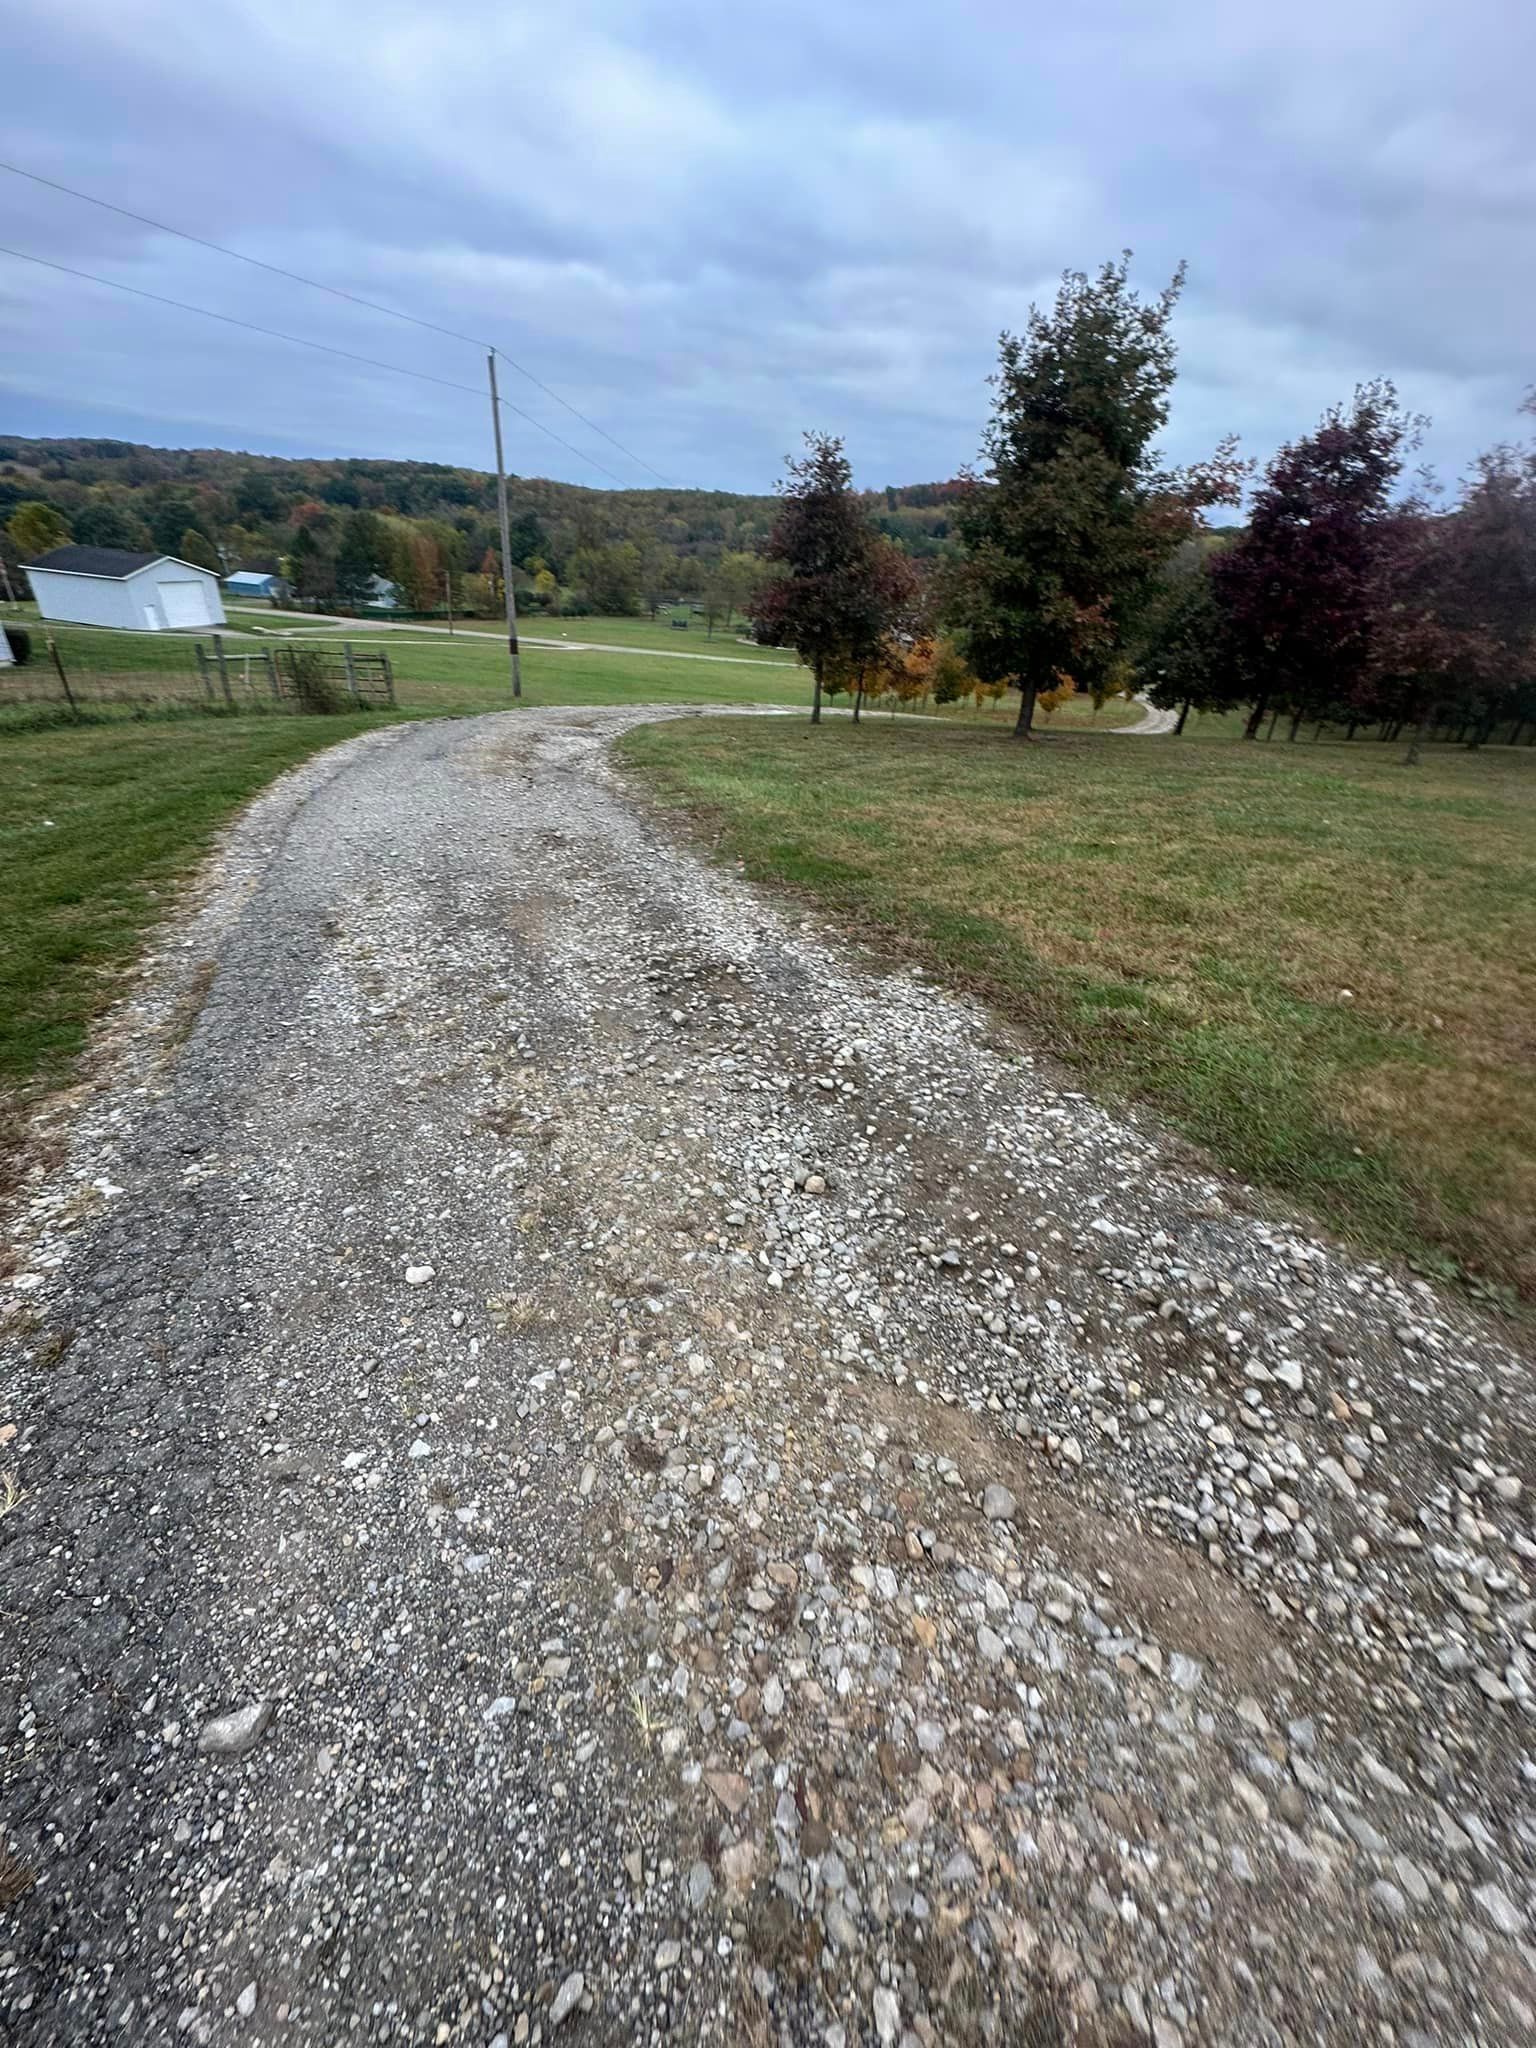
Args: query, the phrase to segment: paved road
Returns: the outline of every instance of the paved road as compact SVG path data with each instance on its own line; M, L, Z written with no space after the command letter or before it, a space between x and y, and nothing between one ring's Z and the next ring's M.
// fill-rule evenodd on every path
M255 805L120 1026L66 1156L32 1187L7 1275L0 1435L0 1735L4 1751L0 2032L17 2048L102 2043L953 2042L992 2012L1004 2038L1222 2042L1530 2042L1533 1968L1530 1370L1469 1315L1328 1247L1146 1126L1109 1115L970 1005L856 959L673 842L609 777L604 747L644 711L541 712L393 729L320 756Z

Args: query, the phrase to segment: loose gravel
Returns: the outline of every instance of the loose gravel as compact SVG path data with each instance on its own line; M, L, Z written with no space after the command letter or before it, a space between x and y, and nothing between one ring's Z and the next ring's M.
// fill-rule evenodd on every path
M1536 2032L1536 1554L1530 1364L1493 1329L1415 1280L1345 1254L1145 1123L1106 1113L978 1009L907 973L882 973L668 839L615 776L606 742L649 711L540 712L396 730L312 761L253 806L107 1041L100 1085L72 1107L67 1151L25 1189L5 1294L0 1436L0 2031L8 2043L803 2043L1528 2043Z

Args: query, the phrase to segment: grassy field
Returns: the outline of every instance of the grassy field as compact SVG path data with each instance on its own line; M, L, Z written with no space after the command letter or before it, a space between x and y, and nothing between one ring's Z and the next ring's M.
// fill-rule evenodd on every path
M690 636L671 634L663 621L601 619L568 622L572 644L568 649L528 645L523 652L525 700L531 704L601 704L629 702L809 705L809 675L781 650L747 648L718 633L712 647L676 645ZM298 644L386 651L395 670L399 709L407 715L459 715L509 707L508 664L502 637L483 625L452 636L370 626L340 632L333 623L302 624L256 609L240 612L223 638L233 686L240 707L265 708L264 640L241 635L246 625L261 623ZM132 634L72 626L42 627L30 606L21 618L34 634L33 663L0 679L0 732L21 716L7 707L8 694L26 692L62 704L62 692L42 641L45 632L54 639L79 697L89 710L111 709L94 701L98 685L131 711L168 692L187 700L200 696L193 642L211 646L211 634ZM1116 700L1096 714L1084 698L1061 707L1050 729L1130 724L1141 717L1141 707ZM979 713L971 702L924 711L957 722L1011 726L1018 700L1011 697ZM587 628L604 640L638 650L636 660L584 645ZM729 661L697 661L686 657L706 651L729 655ZM885 718L888 711L868 707L867 716Z
M146 928L165 912L169 892L234 809L279 773L321 747L369 726L364 718L190 718L105 724L6 736L0 750L0 871L4 876L6 927L0 954L0 1183L4 1180L3 1152L27 1106L42 1089L66 1080L92 1021L112 995Z
M864 727L692 722L629 734L623 752L663 802L686 808L754 878L792 885L862 930L994 1000L1047 1048L1112 1092L1153 1103L1169 1121L1247 1175L1290 1195L1357 1240L1483 1287L1536 1292L1536 757L1434 748L1417 771L1377 743L1246 746L1225 736L1145 740L1063 734L1025 752L987 731L876 720Z
M650 650L661 653L707 654L795 666L795 656L785 649L760 647L742 637L747 629L738 621L730 630L718 624L712 637L707 634L703 620L695 617L685 631L672 626L665 611L655 620L631 616L558 618L531 611L519 619L520 635L528 640L564 640ZM226 606L232 628L264 626L268 631L312 630L334 636L339 630L335 622L319 617L300 619L264 606ZM499 642L505 637L500 622L477 617L456 622L454 638L479 636ZM365 630L387 632L397 630L380 621L369 620ZM426 630L435 631L447 623L439 618ZM399 630L403 638L411 631L408 621Z

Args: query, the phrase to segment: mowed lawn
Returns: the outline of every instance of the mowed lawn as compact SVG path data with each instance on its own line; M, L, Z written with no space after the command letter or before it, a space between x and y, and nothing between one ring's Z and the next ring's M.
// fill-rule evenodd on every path
M1420 768L1404 768L1401 746L1246 744L1226 736L1130 739L1063 733L1026 750L986 730L874 720L863 726L699 721L640 729L622 741L624 756L663 803L684 807L754 878L791 885L862 931L985 995L1025 1026L1032 1040L1111 1092L1142 1101L1245 1175L1289 1195L1364 1244L1490 1288L1536 1292L1536 753L1430 748Z
M164 913L171 890L232 811L274 777L320 747L369 726L368 718L271 718L134 721L16 734L0 730L0 875L3 879L4 937L0 947L0 1155L15 1135L17 1118L40 1089L66 1080L93 1019L115 991L146 927Z

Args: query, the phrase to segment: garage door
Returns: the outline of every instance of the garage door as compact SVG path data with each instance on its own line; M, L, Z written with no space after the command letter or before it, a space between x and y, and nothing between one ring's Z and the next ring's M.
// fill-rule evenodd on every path
M194 580L160 582L158 592L167 625L171 627L197 627L211 623L204 585Z

